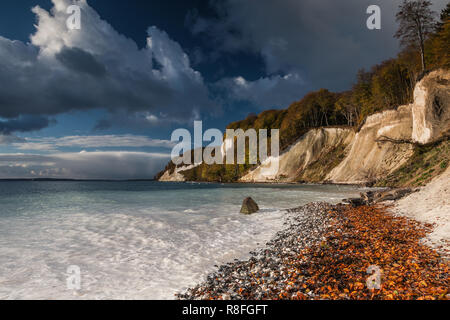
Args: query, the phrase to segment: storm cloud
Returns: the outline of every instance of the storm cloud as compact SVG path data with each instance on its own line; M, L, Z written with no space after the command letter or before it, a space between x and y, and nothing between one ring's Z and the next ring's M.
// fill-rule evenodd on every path
M398 42L393 36L397 28L395 14L402 0L348 0L344 1L328 0L282 0L278 1L268 0L248 1L232 0L210 1L218 17L202 17L194 10L187 18L193 34L208 37L213 56L245 52L259 55L264 59L266 76L264 82L271 81L273 85L264 85L267 94L274 88L283 84L277 76L298 75L304 82L298 82L297 86L287 85L282 86L288 96L296 95L298 99L311 90L326 88L333 90L347 90L354 81L357 71L362 68L369 68L373 65L396 55L399 49ZM369 30L365 24L369 16L366 12L369 5L379 5L381 9L381 30ZM231 95L238 99L243 97L242 86L237 82L228 82ZM433 7L437 12L445 6L447 0L433 0ZM248 94L248 102L260 103L254 94ZM263 87L259 79L254 85L260 94ZM280 97L278 103L284 102L284 97Z
M60 61L63 65L75 72L89 74L95 77L103 77L106 73L106 68L100 63L97 60L94 56L83 50L78 48L69 48L65 47L55 55L56 59Z
M10 120L2 121L0 119L0 134L9 135L14 132L22 132L37 131L42 129L48 126L52 121L44 117L38 116L30 116L24 115L26 116L20 116L19 118Z
M52 0L54 6L50 12L37 6L32 9L37 18L36 31L31 37L31 43L10 40L0 36L0 117L11 120L2 124L3 132L12 131L22 117L31 115L46 116L59 114L74 110L83 110L101 108L115 112L119 110L131 114L138 112L150 112L159 116L180 121L187 121L202 113L214 113L219 107L210 99L208 90L200 73L191 68L189 59L179 44L170 39L166 33L153 26L148 29L147 46L140 50L134 41L118 33L106 22L83 0L76 2L82 7L82 21L81 30L69 30L66 25L67 18L66 9L73 2L68 0Z

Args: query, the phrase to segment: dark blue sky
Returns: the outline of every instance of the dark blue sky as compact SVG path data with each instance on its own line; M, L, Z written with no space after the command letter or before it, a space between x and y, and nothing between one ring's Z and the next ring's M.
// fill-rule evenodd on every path
M100 14L101 18L107 21L119 32L133 39L142 49L146 44L146 31L149 26L155 26L167 32L173 40L177 41L185 50L189 54L194 56L197 48L208 48L208 38L193 35L188 25L187 17L190 12L195 12L206 17L217 17L216 11L211 8L208 0L185 0L181 1L147 0L92 0L87 2ZM48 11L52 6L51 0L23 0L19 1L5 0L1 3L0 20L0 35L7 38L24 41L28 41L30 34L34 33L35 16L30 10L37 4ZM237 74L241 75L250 80L255 80L264 75L264 62L260 56L241 52L234 56L222 55L219 59L220 68L216 65L212 66L206 62L197 64L197 68L208 81L216 81L224 77L231 77Z
M82 0L81 30L68 30L65 23L67 17L66 8L74 2L70 0L2 0L0 8L0 177L47 176L84 177L84 168L74 169L79 163L74 154L84 150L91 156L109 156L116 160L121 151L132 158L123 164L124 168L131 166L135 169L114 177L148 177L167 161L161 158L152 165L143 169L136 168L132 159L150 154L157 157L170 154L170 137L173 130L180 127L190 128L195 120L204 120L204 127L224 129L228 123L271 108L285 108L292 102L300 99L309 91L324 88L336 91L349 89L359 68L366 68L396 55L399 49L393 35L396 30L395 13L401 0L307 0L299 1L183 0L148 1L128 0ZM74 159L53 161L54 167L47 167L38 161L13 160L11 153L39 156L59 155ZM380 5L382 15L382 30L368 30L366 8L372 4ZM446 5L446 0L434 0L434 8L437 12ZM2 159L1 155L8 155L8 161Z

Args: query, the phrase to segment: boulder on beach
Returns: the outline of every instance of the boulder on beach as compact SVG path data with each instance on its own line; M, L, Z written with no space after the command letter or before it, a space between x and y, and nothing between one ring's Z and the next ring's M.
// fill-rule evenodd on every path
M243 204L240 213L245 214L251 214L255 213L259 211L259 208L256 202L250 197L247 197L243 202Z

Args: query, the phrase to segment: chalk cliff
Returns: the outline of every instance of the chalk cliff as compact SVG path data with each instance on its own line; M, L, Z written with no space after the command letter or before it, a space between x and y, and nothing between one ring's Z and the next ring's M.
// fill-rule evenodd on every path
M365 124L355 136L350 145L348 154L342 162L327 175L326 179L334 183L365 183L392 172L408 160L413 151L413 145L408 143L398 143L390 142L390 139L397 140L406 140L411 139L412 129L412 115L410 106L403 106L395 110L391 110L372 115L367 119Z
M398 107L397 110L390 110L375 114L367 118L366 122L356 134L350 129L342 129L328 128L311 130L306 134L286 152L280 156L280 170L276 176L265 177L260 174L262 168L257 168L243 177L240 181L247 182L264 182L273 181L288 182L297 181L318 182L317 180L335 183L356 184L371 182L392 173L406 162L413 155L414 143L426 144L434 142L450 132L450 71L438 70L427 75L418 83L415 89L413 104ZM338 164L330 160L341 160ZM324 158L331 161L324 164ZM314 179L321 176L323 179Z
M412 139L417 142L423 144L429 143L435 141L445 135L449 135L450 127L450 71L439 70L431 73L416 85L414 96L414 103L412 106L413 126Z
M417 145L430 144L450 135L450 71L441 69L430 73L417 83L414 93L414 102L409 105L400 106L395 110L390 110L374 114L368 117L359 131L353 128L319 128L310 130L279 156L279 172L269 177L262 174L262 168L271 165L271 159L241 177L240 182L326 182L348 184L356 184L372 182L381 179L394 172L407 162L412 156ZM189 170L191 167L181 167L171 171L165 171L160 180L165 181L184 181L183 171Z
M338 160L353 139L355 134L353 129L331 128L320 128L311 130L301 138L289 149L279 156L279 168L278 173L271 176L265 176L261 174L262 167L271 166L273 159L269 158L268 161L261 166L250 172L241 179L242 182L294 182L299 181L320 182L325 177L324 172L333 169L333 164L338 165Z

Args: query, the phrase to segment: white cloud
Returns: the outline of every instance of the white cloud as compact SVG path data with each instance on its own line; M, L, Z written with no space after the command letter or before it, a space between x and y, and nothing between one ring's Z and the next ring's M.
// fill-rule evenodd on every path
M28 138L17 141L11 140L12 146L20 150L51 151L66 147L77 148L105 148L112 147L116 148L121 147L128 147L132 148L145 147L173 148L174 143L168 140L153 139L145 136L127 135L96 135L94 136L69 136L57 138L53 137L35 138Z
M0 154L0 177L5 178L53 178L76 179L144 179L153 178L156 173L170 160L170 154L135 152L81 152L79 153L57 153L50 155L18 154Z
M140 50L134 41L120 34L105 21L83 0L78 2L82 9L82 19L81 30L69 30L66 25L67 18L66 9L73 2L68 0L52 0L54 6L50 13L36 5L33 10L37 17L36 32L31 37L31 43L10 40L0 36L0 97L2 104L0 111L0 117L11 119L24 115L50 115L75 110L103 108L116 112L122 110L131 114L137 112L164 113L168 119L189 121L196 112L212 112L217 109L215 104L209 97L209 93L200 73L191 68L189 59L179 44L169 38L167 34L155 27L148 28L148 46Z
M0 145L6 145L14 143L21 143L27 141L24 139L20 138L13 135L0 135Z

